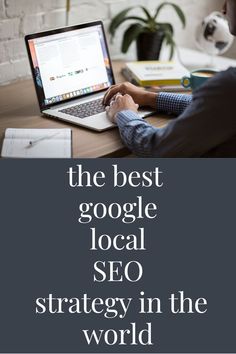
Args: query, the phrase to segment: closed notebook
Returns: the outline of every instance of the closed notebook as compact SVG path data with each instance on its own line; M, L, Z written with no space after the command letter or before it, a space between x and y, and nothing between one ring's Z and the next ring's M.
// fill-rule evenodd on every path
M10 128L5 131L5 137L3 142L2 153L2 157L15 158L71 158L71 129L14 129Z
M151 86L172 85L180 85L182 77L189 74L188 70L183 66L179 63L171 61L164 62L160 61L141 61L137 62L131 62L126 64L126 68L127 68L131 77L141 86Z

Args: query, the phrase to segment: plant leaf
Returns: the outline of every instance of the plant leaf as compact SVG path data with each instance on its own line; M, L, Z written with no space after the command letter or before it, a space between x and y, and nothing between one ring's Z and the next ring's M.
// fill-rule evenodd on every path
M120 25L126 21L130 20L134 20L139 21L145 24L147 24L147 20L144 19L140 17L134 16L130 16L126 17L121 20L120 20L119 24L116 28L115 30L111 31L109 27L109 32L111 33L112 37L114 37L116 30Z
M166 30L165 33L165 40L167 45L170 46L170 52L169 59L170 61L173 57L176 44L173 38L173 37L172 33L168 30Z
M143 6L139 6L143 11L146 15L148 20L151 21L153 21L154 20L149 11Z
M126 31L124 34L122 46L122 52L126 54L132 42L137 39L138 36L143 32L144 32L144 28L142 25L138 24L132 24Z
M168 6L169 6L173 7L177 14L183 26L184 29L186 25L186 20L185 15L179 6L173 3L169 2L163 2L157 9L154 17L155 19L156 20L159 14L163 7Z
M158 29L163 29L161 30L167 31L165 30L169 31L172 36L174 35L174 30L173 26L169 23L158 23Z
M169 60L172 60L173 56L174 56L175 46L174 44L170 44L170 51Z
M133 7L129 7L117 14L113 19L110 24L109 29L110 34L113 36L115 35L116 30L122 22L128 13L132 8Z

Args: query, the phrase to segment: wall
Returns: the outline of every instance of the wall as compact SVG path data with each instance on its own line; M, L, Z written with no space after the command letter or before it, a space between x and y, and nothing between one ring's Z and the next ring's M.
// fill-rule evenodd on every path
M4 84L30 75L30 71L23 39L24 35L30 33L44 30L49 28L65 26L65 4L66 0L0 0L0 84ZM125 7L138 4L147 5L150 9L154 9L161 1L153 0L129 0L129 3L125 0L72 0L72 6L69 23L72 24L98 19L102 19L107 29L110 19L119 11ZM176 3L182 6L188 17L188 23L187 30L183 31L172 10L168 9L163 11L161 19L165 20L169 19L175 23L177 42L181 45L191 47L195 47L192 40L196 24L201 21L202 17L216 8L220 8L223 0L172 0ZM110 45L111 54L113 58L121 57L120 48L122 30L116 37L113 45ZM135 49L133 45L130 51L128 57L134 57ZM235 49L231 51L231 55L236 55L236 45ZM135 15L140 10L136 10Z

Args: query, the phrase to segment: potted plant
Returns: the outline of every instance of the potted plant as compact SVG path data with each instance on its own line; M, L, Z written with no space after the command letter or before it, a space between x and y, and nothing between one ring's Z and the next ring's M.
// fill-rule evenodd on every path
M159 58L163 42L170 46L170 60L173 57L175 46L173 26L169 23L158 22L157 19L162 9L166 6L170 6L174 9L184 28L186 25L186 19L184 13L178 5L170 2L162 2L157 8L153 16L145 7L141 6L130 7L117 14L113 19L109 27L109 31L113 39L118 28L122 24L126 21L134 21L124 33L122 45L122 52L126 54L133 40L137 42L137 52L138 60L158 60ZM143 11L143 17L129 15L130 11L138 7Z

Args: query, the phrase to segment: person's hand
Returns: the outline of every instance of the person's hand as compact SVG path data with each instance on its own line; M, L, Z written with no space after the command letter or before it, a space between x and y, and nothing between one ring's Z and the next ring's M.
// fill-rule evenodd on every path
M110 106L107 106L106 109L107 115L110 120L114 123L116 123L116 114L124 110L130 110L136 113L137 113L139 106L140 105L136 104L130 95L126 94L123 96L119 93L114 97L113 98L111 102L110 100Z
M106 93L103 100L103 104L107 106L108 106L114 97L115 96L119 93L123 95L129 94L132 97L134 102L140 106L148 106L154 108L156 108L157 96L157 94L150 92L148 92L141 88L137 87L129 82L127 82L120 84L111 86L109 90Z

